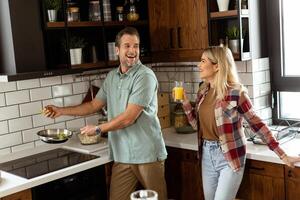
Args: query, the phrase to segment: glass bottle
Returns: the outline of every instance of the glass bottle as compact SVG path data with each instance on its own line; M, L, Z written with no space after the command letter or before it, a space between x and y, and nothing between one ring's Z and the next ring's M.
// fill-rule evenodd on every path
M119 21L124 21L124 15L123 10L124 12L123 6L117 6L116 9L116 20Z
M130 0L129 9L129 13L127 15L127 20L130 21L137 21L139 18L139 14L137 12L136 7L134 3L134 0Z
M101 19L100 8L99 1L90 1L89 6L89 20L92 21L100 21Z

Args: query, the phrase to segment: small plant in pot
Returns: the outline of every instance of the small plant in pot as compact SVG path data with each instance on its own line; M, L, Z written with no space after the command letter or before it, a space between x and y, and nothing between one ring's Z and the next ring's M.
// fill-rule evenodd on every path
M240 32L238 27L234 25L230 27L226 30L226 35L228 38L228 45L232 52L233 53L238 53L240 48L239 47Z
M81 64L82 62L82 50L87 44L87 43L84 39L84 38L73 36L71 36L68 42L69 46L70 54L71 65ZM67 48L66 41L64 41L64 44L63 44L66 51L68 50Z
M44 0L46 11L47 9L48 16L48 20L49 22L53 22L57 21L57 13L59 9L60 11L62 4L62 0Z

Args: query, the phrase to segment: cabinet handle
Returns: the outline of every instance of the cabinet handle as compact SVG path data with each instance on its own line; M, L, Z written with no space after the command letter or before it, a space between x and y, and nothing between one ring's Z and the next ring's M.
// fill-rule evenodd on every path
M252 167L251 165L250 169L262 171L266 169L262 167Z
M178 46L180 48L182 48L181 41L181 36L180 38L181 34L181 27L179 27L177 28L177 32Z
M290 170L288 170L288 177L292 177L292 171Z
M174 48L173 39L173 30L175 29L171 28L170 29L170 33L169 31L170 35L170 47L173 48Z

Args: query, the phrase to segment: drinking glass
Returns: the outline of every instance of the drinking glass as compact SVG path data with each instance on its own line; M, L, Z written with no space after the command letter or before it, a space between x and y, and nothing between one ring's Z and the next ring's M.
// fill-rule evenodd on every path
M184 82L182 81L175 81L174 84L173 93L174 91L174 98L175 102L182 102L184 99L184 87L183 89Z

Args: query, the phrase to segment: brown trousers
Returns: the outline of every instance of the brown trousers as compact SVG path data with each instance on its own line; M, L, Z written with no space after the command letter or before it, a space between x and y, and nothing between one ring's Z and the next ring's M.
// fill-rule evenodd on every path
M133 164L115 163L113 164L111 181L110 190L110 200L126 200L130 199L130 194L135 191L137 186L138 182L146 189L157 191L159 200L167 200L167 192L165 178L164 173L165 169L164 165L164 161L157 161L157 162L142 164Z

